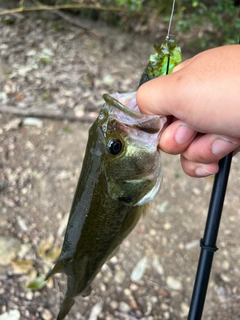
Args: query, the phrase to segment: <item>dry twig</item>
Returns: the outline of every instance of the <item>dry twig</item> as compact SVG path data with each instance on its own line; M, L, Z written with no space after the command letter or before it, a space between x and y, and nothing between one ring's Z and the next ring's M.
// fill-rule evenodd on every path
M43 10L50 11L58 10L71 9L90 9L94 10L111 11L126 11L122 8L116 7L109 7L92 5L76 4L65 4L61 5L50 6L44 5L38 6L24 7L20 7L12 9L6 10L0 12L0 16L10 14L16 13L20 13L34 11L45 11Z
M63 120L74 121L87 122L91 123L95 120L98 114L94 112L86 113L81 116L80 117L75 115L75 113L70 111L64 112L60 110L56 110L42 109L31 107L32 108L21 109L16 107L10 106L1 106L0 104L0 113L6 114L10 114L18 116L27 117L32 117L45 118L57 120Z

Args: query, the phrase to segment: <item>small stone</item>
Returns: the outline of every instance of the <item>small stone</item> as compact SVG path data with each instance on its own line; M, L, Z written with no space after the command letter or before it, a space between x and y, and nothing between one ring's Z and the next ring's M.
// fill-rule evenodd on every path
M168 222L166 222L163 226L165 230L170 230L172 227L172 225Z
M75 106L74 111L74 112L77 118L78 117L82 117L84 114L85 105L83 104L82 104Z
M195 188L192 189L192 192L196 195L200 195L201 194L201 190L195 187Z
M26 52L26 56L32 56L36 55L37 51L36 53L36 50L32 49Z
M106 285L104 283L100 283L99 287L101 292L106 292Z
M164 319L170 319L170 313L167 311L166 311L163 313Z
M32 291L28 291L25 296L27 300L31 301L33 298L33 292Z
M166 280L167 285L170 289L177 290L181 290L182 288L182 283L177 279L170 276L168 276Z
M160 308L164 311L169 309L169 307L166 303L162 303L160 306Z
M124 295L126 295L128 297L132 296L131 290L127 288L125 288L124 291Z
M178 247L179 249L183 250L184 249L184 245L183 242L179 242Z
M43 319L44 320L49 320L53 319L53 315L52 314L48 309L44 309L41 313L41 315Z
M170 203L166 200L167 201L162 202L160 206L159 207L159 211L160 213L164 213L166 210L169 204Z
M0 320L20 320L20 318L21 316L19 311L17 310L11 310L11 311L3 313L4 314L0 315Z
M163 275L164 273L164 271L163 266L162 266L157 258L156 258L152 261L152 265L156 271L157 271L159 275Z
M182 302L181 305L181 309L180 316L183 318L187 317L187 316L189 312L189 305L184 302Z
M139 286L137 284L133 283L131 283L130 286L131 291L135 291L139 289Z
M111 74L108 74L104 75L104 76L102 80L102 83L108 86L112 86L114 82L115 79L114 78Z
M225 260L224 260L222 264L222 268L225 270L229 270L230 266L230 265L229 261Z
M137 303L135 299L132 299L130 302L130 307L133 309L137 309L138 305L137 307Z
M30 117L26 117L23 121L23 125L26 126L35 126L39 128L40 128L44 125L43 124L42 120L38 119L39 118Z
M156 230L152 229L149 231L150 236L152 237L156 236L157 232Z
M221 279L225 282L229 283L231 280L231 279L228 275L224 274L221 274Z
M116 256L113 256L110 260L110 262L114 264L118 263L118 260Z
M194 240L185 244L185 248L186 250L190 250L199 246L199 239L195 239L197 240Z
M123 282L126 276L126 273L124 271L120 270L118 270L115 275L114 277L114 281L120 284Z
M114 310L116 310L118 307L118 302L116 301L111 301L110 303L110 307Z
M156 296L152 296L151 298L150 296L150 301L152 304L156 304L158 302L158 298Z
M126 303L122 301L122 302L119 303L119 310L124 313L128 313L131 309L131 307Z

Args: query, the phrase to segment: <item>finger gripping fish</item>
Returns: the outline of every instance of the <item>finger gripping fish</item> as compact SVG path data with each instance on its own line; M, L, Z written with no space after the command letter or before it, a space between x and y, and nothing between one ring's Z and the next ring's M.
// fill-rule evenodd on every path
M78 295L87 296L91 291L91 283L104 263L136 225L147 203L154 198L158 191L162 180L160 157L158 146L160 132L165 122L165 118L153 115L142 115L136 104L135 93L125 94L117 94L111 95L104 95L105 102L102 107L98 117L89 130L89 136L81 172L72 206L65 236L62 251L54 267L47 275L47 279L54 274L61 272L67 274L67 291L57 319L62 320L69 312L74 302L74 297Z

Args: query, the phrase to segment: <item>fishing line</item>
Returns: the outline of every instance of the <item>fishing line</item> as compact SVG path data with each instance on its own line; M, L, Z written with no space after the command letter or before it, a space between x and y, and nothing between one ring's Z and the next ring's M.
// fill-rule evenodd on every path
M166 40L169 41L170 37L170 33L172 21L175 7L175 0L173 0L172 8L170 17L169 22L168 29L166 37ZM167 64L166 73L167 75L169 72L170 58L170 54L169 52Z
M169 40L170 38L170 33L171 25L173 17L175 6L175 0L173 0L172 9L169 22L167 36L166 35L166 40Z

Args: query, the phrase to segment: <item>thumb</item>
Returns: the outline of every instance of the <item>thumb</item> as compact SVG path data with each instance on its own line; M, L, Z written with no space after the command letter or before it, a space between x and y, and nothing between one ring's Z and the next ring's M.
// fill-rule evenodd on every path
M173 72L173 73L182 69L187 66L190 62L193 62L191 61L195 58L192 58L188 59L182 62L175 67L174 68L172 72Z
M156 114L165 116L174 115L174 108L177 104L178 99L177 95L178 81L178 77L175 75L179 73L174 71L174 73L164 76L156 78L141 85L137 92L136 99L141 112L147 114Z
M144 113L149 114L156 114L168 116L169 115L176 115L176 105L180 106L179 105L178 93L179 92L179 84L182 82L181 79L182 78L181 73L177 75L175 73L185 68L195 58L191 58L186 60L178 65L173 69L173 73L165 76L159 77L148 82L144 84L138 89L137 94L137 103L140 109Z

